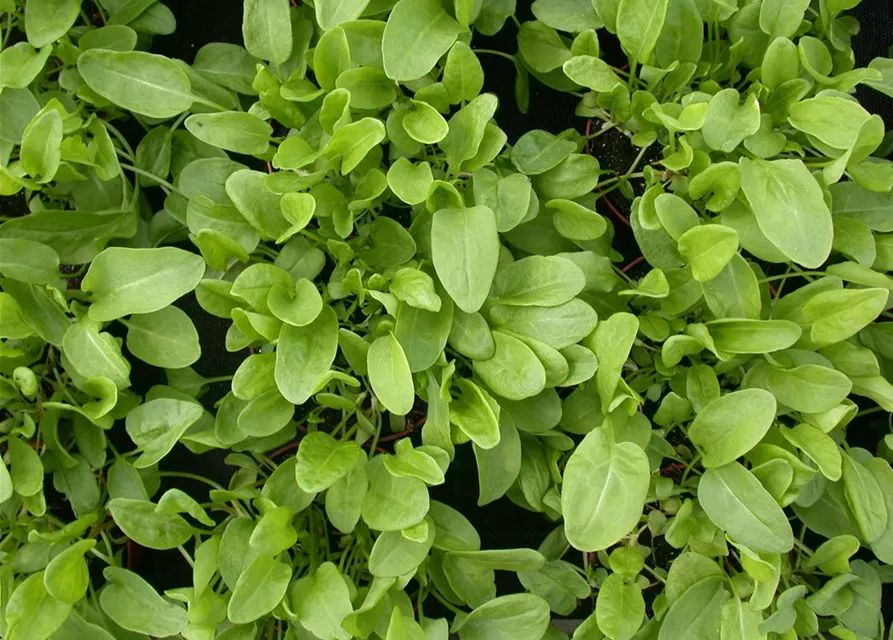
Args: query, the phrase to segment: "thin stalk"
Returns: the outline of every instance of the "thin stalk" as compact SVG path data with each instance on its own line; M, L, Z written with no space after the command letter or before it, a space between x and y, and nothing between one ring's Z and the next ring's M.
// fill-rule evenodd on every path
M157 474L161 477L171 477L195 480L196 481L206 484L217 490L225 491L226 489L221 485L212 480L211 480L200 475L187 472L180 472L164 471Z
M169 182L151 173L133 166L129 164L121 163L121 167L136 174L147 178L155 182L159 185L171 191L180 195L184 195L179 189Z
M510 61L514 64L515 60L514 56L497 50L487 49L477 49L477 48L472 50L476 53L481 53L498 56L506 59Z

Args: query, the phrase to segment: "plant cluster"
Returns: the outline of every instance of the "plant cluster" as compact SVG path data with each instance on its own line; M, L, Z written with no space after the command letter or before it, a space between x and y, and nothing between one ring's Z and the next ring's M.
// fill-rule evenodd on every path
M522 24L511 0L244 0L243 44L211 43L190 63L149 53L152 36L174 31L173 13L158 0L0 0L0 195L22 197L28 213L4 215L0 231L0 631L7 640L130 639L177 636L188 640L317 639L447 640L560 640L550 617L584 613L573 640L881 639L881 585L893 581L893 428L866 440L867 423L893 410L893 164L887 159L893 139L854 96L859 85L893 96L893 59L854 68L852 0L537 0ZM472 448L481 506L508 499L556 527L537 549L486 549L466 515L429 497L429 487L452 481L450 466L459 447ZM579 131L530 130L509 144L477 55L502 55L514 63L517 102L524 111L531 81L578 96ZM245 356L233 375L206 379L192 368L202 354L199 330L177 301L191 293L203 310L227 323L225 349ZM136 546L180 552L193 580L162 593L132 569ZM222 484L170 464L175 446L198 456L224 451L229 480ZM630 146L635 159L625 172L607 171L589 151L594 138L610 135ZM473 35L494 33L517 30L517 54L474 49ZM132 369L164 370L166 383L134 391ZM621 269L616 235L630 234L642 256ZM614 222L599 213L609 192L632 201ZM496 571L517 574L519 593L497 592ZM603 56L599 40L622 46L627 64Z

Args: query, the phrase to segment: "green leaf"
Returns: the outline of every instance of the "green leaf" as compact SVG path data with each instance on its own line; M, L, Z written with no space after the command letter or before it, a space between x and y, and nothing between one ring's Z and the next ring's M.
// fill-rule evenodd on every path
M554 29L541 22L535 20L522 23L518 33L518 44L519 52L526 64L534 71L545 74L557 69L573 55Z
M415 400L415 394L411 371L402 347L393 334L388 334L375 340L369 349L367 356L367 363L369 379L376 397L387 410L396 415L406 415L411 411Z
M803 320L811 325L809 333L810 341L819 346L826 346L840 342L856 334L878 317L885 307L888 294L886 289L872 288L870 289L847 289L824 291L808 299L801 309Z
M542 598L547 601L552 611L560 615L571 615L578 605L580 600L587 598L591 595L591 589L587 581L577 572L577 568L570 563L559 560L546 563L540 570L533 572L519 572L518 577L520 582L529 592Z
M756 95L751 94L745 98L744 104L739 104L739 93L734 89L726 89L714 95L711 99L702 130L704 140L710 148L727 153L731 153L747 138L757 133L761 125L760 110Z
M493 357L487 360L475 361L473 365L475 373L482 379L493 392L502 397L512 400L522 400L536 395L542 391L546 382L546 374L542 364L534 352L522 341L500 331L493 331L496 349Z
M139 499L123 498L114 498L108 502L108 508L118 527L130 538L142 546L160 550L172 549L185 543L191 536L193 532L192 528L180 515L172 513L160 513L153 503Z
M565 534L574 547L583 551L598 551L613 545L630 532L639 520L650 482L650 466L646 455L639 446L629 442L614 443L606 428L596 428L588 434L573 452L565 468L561 494L562 513L565 517Z
M273 130L266 121L250 113L236 112L222 112L224 113L196 114L186 119L185 124L187 130L200 140L209 144L228 151L250 155L264 155L268 149Z
M616 573L608 576L599 589L595 610L595 615L600 629L612 640L629 640L638 630L644 620L645 604L641 589L637 584L625 584L622 576Z
M213 42L200 48L196 54L193 64L193 68L206 78L216 84L241 94L252 95L257 93L252 84L256 71L257 60L250 55L245 48L231 43Z
M441 141L447 136L449 129L447 122L439 112L427 103L416 100L411 100L412 108L405 113L402 122L404 130L413 140L425 144L435 144Z
M296 459L295 477L300 488L307 492L320 492L330 487L340 479L348 475L358 464L362 455L361 449L354 442L339 442L325 432L315 432L309 434L302 439Z
M861 463L846 454L843 458L843 482L846 499L859 530L866 541L872 542L880 538L886 530L889 515L887 511L884 494L876 477Z
M239 577L227 607L227 617L235 624L247 624L268 614L279 605L285 596L292 576L292 571L290 566L278 560L275 556L259 555L250 563Z
M668 7L668 0L620 0L617 15L617 34L624 50L633 61L645 63L656 45L665 21Z
M696 582L673 603L666 615L660 630L659 640L670 640L684 633L694 640L707 640L719 637L723 604L728 598L728 594L722 587L722 580L717 577L708 577Z
M393 193L404 202L411 205L419 204L425 201L429 193L433 180L432 172L429 163L425 162L414 164L404 156L394 162L388 169L387 177L388 185Z
M590 192L598 185L601 167L598 160L593 156L574 153L565 158L561 163L536 177L533 182L537 193L540 197L547 200L562 199L572 200L584 196Z
M842 473L842 458L840 449L835 441L828 435L816 427L805 423L801 423L792 428L782 427L781 433L791 444L798 448L819 467L825 477L834 482L840 480Z
M133 313L149 313L160 310L194 289L204 274L205 264L201 257L173 247L146 249L116 248L105 249L95 258L82 282L82 289L93 294L93 303L90 307L90 318L99 321L108 321Z
M495 113L498 103L496 96L490 93L485 93L475 98L452 116L448 123L449 127L449 134L438 144L446 154L448 163L453 170L457 172L463 163L475 157L481 147L487 128L487 124Z
M336 80L336 87L345 89L350 92L350 106L355 109L370 109L378 110L389 106L396 99L396 92L393 81L388 78L381 69L369 67L356 67L342 72ZM444 129L443 135L447 134Z
M760 229L767 239L792 261L808 268L819 268L830 254L833 237L833 227L830 213L815 179L801 160L756 161L742 158L739 163L742 188L756 217Z
M441 209L434 214L431 229L431 238L433 262L439 279L450 296L464 312L473 313L480 309L486 299L496 271L499 252L499 242L494 214L488 207L477 206L463 209Z
M526 175L537 175L545 172L555 167L577 149L573 141L555 136L543 130L532 130L521 136L513 147L511 153L511 161L518 170Z
M325 31L346 22L350 22L355 20L361 16L369 3L369 0L318 0L315 4L315 10L317 22L321 28Z
M534 306L553 307L566 303L578 295L585 286L585 277L582 271L573 263L563 258L552 256L532 256L516 261L499 271L494 286L495 296L499 304L514 306Z
M793 533L785 514L755 476L736 461L724 466L710 469L701 477L698 489L698 499L711 521L736 541L758 552L773 553L787 553L793 546Z
M797 129L816 138L825 144L836 149L847 150L853 148L856 144L863 126L870 119L870 114L858 103L852 100L840 97L827 96L813 98L796 103L790 107L788 121Z
M792 322L785 320L755 320L730 318L708 322L706 327L718 351L736 354L754 354L769 353L785 349L794 345L803 333L800 327Z
M189 109L194 102L189 80L184 71L173 61L165 57L138 51L122 52L92 49L82 53L78 58L77 68L82 78L91 89L114 104L127 110L153 118L167 119Z
M453 628L462 640L540 640L548 627L550 618L548 603L538 596L527 594L513 594L492 599L476 608L457 624Z
M270 289L267 299L267 304L272 314L280 320L291 325L300 327L308 325L316 319L322 311L323 301L315 285L304 277L295 282L294 293L281 284L274 284Z
M452 104L456 104L474 99L482 90L484 79L484 74L480 63L473 51L465 42L459 40L451 47L445 63L442 81Z
M89 581L88 567L83 555L95 546L95 540L80 540L67 548L53 558L47 566L43 579L47 591L51 596L64 603L73 604L80 600L86 593Z
M369 557L369 571L373 576L381 578L397 578L415 571L427 557L434 540L436 528L429 524L427 536L424 541L418 542L405 538L401 533L396 531L384 532L376 539Z
M25 0L25 20L24 29L30 44L36 48L41 48L54 42L64 36L74 24L79 14L80 6L80 0Z
M628 313L617 313L598 325L591 347L599 362L599 367L596 373L596 383L603 410L606 414L614 399L615 392L621 380L621 372L634 342L639 326L638 318Z
M759 19L760 28L773 40L778 37L791 38L797 33L805 16L806 10L809 6L809 0L766 0L761 7Z
M738 233L732 228L721 225L702 225L690 229L681 235L678 240L678 250L683 259L691 268L693 278L699 282L708 282L718 276L736 253L738 249Z
M336 130L325 149L325 156L330 157L341 156L341 175L346 175L355 169L371 150L382 142L386 135L385 125L379 120L375 118L363 118L363 119L341 127Z
M411 527L422 521L428 510L429 504L428 489L422 481L412 476L396 477L387 470L381 456L375 456L366 465L366 472L369 482L369 488L363 497L361 507L362 518L371 529L379 531L397 531Z
M471 523L458 511L438 501L431 501L429 515L435 533L433 548L449 551L474 551L480 549L480 537Z
M243 217L265 238L275 240L287 235L291 228L289 221L283 216L282 205L283 197L276 194L267 189L265 183L266 174L246 169L242 169L234 172L225 179L225 192Z
M6 629L4 637L8 640L35 640L48 638L62 626L72 609L71 605L56 599L48 593L43 580L44 572L36 572L17 585L8 598L5 614Z
M39 455L32 447L19 438L11 438L8 442L8 458L10 466L11 485L20 496L27 497L35 495L43 490L45 469Z
M177 307L169 306L153 313L133 315L126 323L128 328L127 339L127 348L133 355L151 365L164 368L179 369L193 364L202 356L198 333L192 321L186 313Z
M368 488L368 481L365 469L365 460L361 460L350 473L336 481L327 491L325 497L326 514L330 522L340 531L344 533L349 533L354 530L360 518L362 501Z
M719 467L734 461L745 454L760 442L774 422L776 410L776 403L772 393L759 389L745 389L726 394L705 406L697 415L688 430L691 441L703 451L702 463L706 468Z
M620 78L606 62L594 56L582 55L573 57L565 62L562 67L565 74L573 81L594 91L602 93L611 93L615 88L624 84Z
M536 18L554 29L574 33L590 29L598 29L604 26L595 9L594 4L591 0L536 0L531 7Z
M603 236L607 229L607 221L591 209L571 200L555 199L546 203L546 207L554 210L553 223L556 229L562 236L575 241L586 241L595 240Z
M852 388L852 383L846 375L829 367L813 364L807 364L789 369L771 368L766 372L765 382L768 388L781 404L795 410L807 413L821 413L835 408L848 396Z
M120 390L130 386L129 376L131 368L130 364L122 354L119 343L108 332L98 332L93 324L88 322L80 322L69 326L62 341L63 351L66 357L79 374L85 378L105 377L112 381Z
M336 355L338 346L338 319L330 306L324 306L318 317L307 326L299 327L288 324L283 324L279 337L276 353L275 378L277 386L284 397L294 404L300 405L306 402L325 378L328 373Z
M348 585L334 564L325 561L313 574L303 577L294 584L290 593L291 608L300 624L316 637L331 640L348 640L352 637L341 625L343 619L353 611Z
M133 464L138 468L150 467L167 455L185 431L202 417L203 409L197 402L166 398L157 398L139 406L126 416L126 429L131 438L142 450L142 454Z
M38 51L28 43L20 42L12 46L5 48L0 55L0 87L21 89L27 87L34 80L44 67L51 51L51 47L43 47Z
M590 334L597 324L597 315L591 306L579 299L575 299L556 307L521 307L493 306L490 311L490 318L495 328L502 328L543 342L556 349L562 349L578 342Z
M245 0L243 11L242 34L247 51L257 58L268 60L274 64L284 63L291 56L293 45L293 38L288 0Z
M450 49L460 32L460 27L444 10L438 0L400 0L394 7L389 16L384 31L382 43L382 53L384 69L389 78L399 81L410 81L422 77L432 69L440 57ZM410 50L413 54L407 55Z
M128 570L109 566L102 571L108 585L100 592L99 600L103 610L117 625L129 631L160 637L177 635L187 627L187 615L185 609L164 599L142 578Z
M42 184L51 181L55 176L59 168L61 160L61 145L63 133L63 124L62 119L58 111L50 109L36 116L28 125L24 131L20 153L20 159L23 169L37 181Z

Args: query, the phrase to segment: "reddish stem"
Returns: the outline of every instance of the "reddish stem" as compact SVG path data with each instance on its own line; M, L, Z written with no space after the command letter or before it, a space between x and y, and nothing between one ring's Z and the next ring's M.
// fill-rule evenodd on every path
M265 163L266 167L266 170L268 174L272 174L273 173L273 169L272 165L270 161L266 161Z
M588 137L591 134L592 119L587 119L585 129L585 134L587 137L587 140L584 149L586 154L589 154L591 150L591 141Z
M627 273L633 269L644 261L644 256L639 256L639 257L630 262L630 263L621 269L623 273Z
M611 213L626 226L630 226L630 222L616 207L610 200L607 196L602 196L600 199L601 202L605 203Z

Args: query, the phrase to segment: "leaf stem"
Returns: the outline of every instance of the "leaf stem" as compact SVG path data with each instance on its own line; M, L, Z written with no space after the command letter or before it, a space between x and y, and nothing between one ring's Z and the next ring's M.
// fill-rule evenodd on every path
M797 273L793 274L786 273L786 274L776 276L772 276L758 280L760 284L764 283L771 282L779 280L784 280L792 275L803 276L803 277L810 276L825 276L828 274L824 272L814 271L798 271Z
M225 491L226 488L212 480L200 475L187 472L182 472L164 471L162 472L158 472L158 477L168 477L188 479L194 480L208 485L217 490Z
M169 182L147 171L138 168L129 164L121 163L121 167L136 174L147 178L155 182L159 185L168 189L173 192L185 197L185 196L179 189Z
M501 51L489 49L478 49L476 48L472 50L476 53L481 53L493 55L505 58L513 63L515 62L515 57L511 55Z

